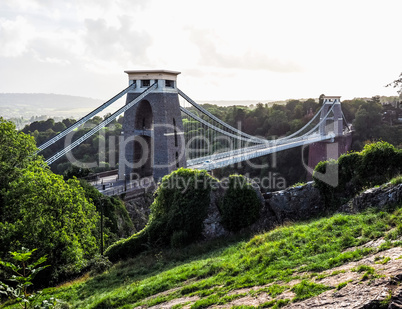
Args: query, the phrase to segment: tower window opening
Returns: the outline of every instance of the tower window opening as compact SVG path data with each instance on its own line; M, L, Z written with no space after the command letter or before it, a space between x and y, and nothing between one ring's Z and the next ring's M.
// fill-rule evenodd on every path
M147 87L151 86L150 85L150 80L141 80L141 86L142 88Z
M174 81L170 80L165 80L165 87L170 88L174 88Z
M174 132L175 143L175 147L179 146L178 145L178 141L177 132L176 122L174 118L173 117Z
M177 151L175 155L176 157L176 167L179 168L179 156Z

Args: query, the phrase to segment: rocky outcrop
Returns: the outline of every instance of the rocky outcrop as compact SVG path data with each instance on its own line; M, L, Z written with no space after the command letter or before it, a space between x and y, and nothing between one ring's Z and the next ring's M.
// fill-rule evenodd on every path
M292 187L280 191L264 194L264 205L261 211L260 218L251 228L252 231L260 231L269 230L278 225L282 225L285 221L296 221L305 220L318 215L324 211L324 203L321 197L318 189L314 187L313 182L310 182L304 185Z
M284 224L286 221L295 222L312 218L318 216L326 211L324 202L318 189L314 187L314 182L308 182L307 184L288 188L284 190L269 193L261 194L259 187L255 183L253 186L263 205L260 214L260 218L248 230L255 232L271 230L276 226ZM368 208L373 207L381 208L385 206L388 207L402 202L402 184L394 185L387 184L377 188L369 189L352 199L346 204L339 208L339 212L356 213ZM208 211L208 215L204 222L204 228L203 235L206 240L231 234L221 225L221 218L218 205L225 192L224 188L220 187L216 190L211 192L211 199ZM147 223L150 211L149 207L153 201L152 193L148 193L126 199L125 204L137 231L141 230Z
M137 196L133 196L129 199L124 200L125 205L128 212L136 230L139 231L143 229L147 223L149 218L150 212L150 206L153 202L154 198L152 192L144 193Z
M212 239L218 237L224 236L230 234L223 226L221 223L221 216L219 211L218 204L220 200L223 197L225 190L221 187L216 190L211 192L210 197L210 205L209 205L207 218L203 221L204 228L202 234L205 239Z
M310 182L302 186L291 187L284 190L268 194L264 197L266 198L265 203L267 207L270 207L277 220L281 225L285 220L296 221L308 219L321 213L324 209L324 204L318 189L313 186L313 182Z
M371 207L379 208L388 207L398 204L402 202L402 184L400 184L393 186L390 184L386 184L382 186L375 188L371 188L358 195L340 208L340 211L348 213L356 213Z
M286 306L285 308L300 309L322 308L333 309L341 308L360 309L378 309L382 308L386 309L397 308L402 308L402 288L397 285L401 282L397 282L392 278L381 278L372 281L370 284L365 283L349 284L340 290L335 292L331 291L326 292L317 297L314 297L308 300Z
M356 262L352 262L330 270L329 273L334 271L339 274L333 276L329 276L317 282L334 288L315 297L299 302L293 303L283 308L301 309L314 308L323 308L332 309L342 308L365 309L389 309L402 308L402 262L401 258L402 250L399 246L385 251L381 251ZM373 278L363 279L362 274L352 270L360 265L367 265L375 269ZM375 261L378 260L384 260L385 257L391 259L384 264ZM342 282L347 283L345 287L338 289L335 288Z

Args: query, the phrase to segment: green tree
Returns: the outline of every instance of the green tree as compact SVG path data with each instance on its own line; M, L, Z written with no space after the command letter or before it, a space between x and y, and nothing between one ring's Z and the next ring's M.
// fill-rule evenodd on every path
M155 194L155 198L154 202L151 206L151 215L147 226L141 231L126 239L118 241L106 250L105 254L112 262L134 256L140 253L150 247L165 246L171 245L174 247L185 245L200 238L210 201L210 193L216 181L204 170L195 170L181 168L164 177Z
M16 250L22 246L38 248L38 254L48 255L49 262L53 265L52 270L54 280L80 271L91 257L95 254L98 248L94 234L99 218L95 206L87 201L83 190L78 181L71 179L65 182L62 176L54 174L49 170L41 167L30 167L25 170L22 175L12 182L9 189L5 194L5 202L3 219L0 225L0 252L4 253L8 250Z
M37 149L33 138L21 132L16 131L15 125L11 122L7 121L0 117L0 196L0 220L1 222L4 207L3 196L4 192L8 190L11 182L20 176L20 175L25 168L34 164L38 165L40 162L35 155Z
M219 208L222 218L222 223L224 227L230 231L238 231L249 226L259 218L260 212L262 206L256 192L251 183L248 179L241 175L231 175L228 180L228 188L224 196Z
M284 135L289 131L290 127L286 113L282 111L275 109L270 115L268 119L269 119L270 129L269 135L274 136L272 135L279 136Z
M60 278L65 275L80 271L97 250L94 234L98 217L95 206L87 201L83 190L78 181L71 179L65 182L62 176L53 174L40 156L35 155L36 148L33 138L15 130L15 125L0 118L0 142L7 147L0 147L0 196L1 200L0 211L0 257L4 257L9 250L17 250L22 247L38 248L37 254L49 256L49 262L53 265L51 269L53 279Z
M378 127L381 123L381 116L382 108L378 101L378 97L375 97L361 105L357 111L355 119L353 123L356 133L362 140L378 138Z

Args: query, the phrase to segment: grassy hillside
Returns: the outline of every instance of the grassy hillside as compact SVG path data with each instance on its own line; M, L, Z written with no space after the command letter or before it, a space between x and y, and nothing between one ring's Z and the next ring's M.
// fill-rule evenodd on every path
M132 259L117 264L102 274L92 277L88 274L77 280L44 291L43 297L55 296L65 302L65 308L134 308L138 306L148 307L169 302L169 308L204 308L210 306L232 307L233 300L264 295L269 300L258 304L259 308L277 308L288 303L300 301L331 289L336 291L349 283L344 282L336 286L321 283L319 279L336 274L331 269L352 261L356 261L377 252L401 245L402 225L402 205L395 208L381 211L373 209L357 215L336 214L331 217L281 227L260 235L199 243L180 250L164 250L152 249ZM383 242L379 247L361 246L367 242L383 237ZM356 272L365 272L363 276L372 276L374 271L366 267L360 267ZM252 308L248 305L244 305L236 308Z

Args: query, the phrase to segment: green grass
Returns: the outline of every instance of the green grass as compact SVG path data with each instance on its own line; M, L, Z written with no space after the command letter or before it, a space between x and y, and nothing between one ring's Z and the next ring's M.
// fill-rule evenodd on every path
M361 280L375 279L380 277L382 276L376 273L374 268L370 266L364 265L360 265L357 267L350 270L361 273L364 272L364 273L361 278Z
M390 184L395 186L396 185L401 184L402 182L402 175L398 175L400 176L397 176L390 180Z
M380 256L382 257L376 257L374 260L376 265L377 264L384 264L388 263L391 259L390 257L386 257Z
M292 301L298 301L321 293L331 288L308 280L306 276L301 277L301 272L312 272L319 273L352 261L357 261L373 251L367 248L344 251L348 248L358 246L370 240L383 236L398 225L402 218L402 209L382 211L369 210L361 214L351 215L337 214L332 217L281 227L266 233L252 237L246 236L195 244L180 250L154 250L143 253L133 259L118 263L105 273L88 279L69 283L59 287L44 290L43 297L53 296L66 302L73 308L131 308L142 305L153 305L181 297L197 296L201 299L191 304L192 308L203 308L210 305L225 304L245 295L227 295L232 291L242 288L272 284L266 288L262 288L260 292L265 292L274 297L281 294L286 288L283 284L298 278L303 279L299 284L291 287L296 296ZM274 300L259 307L279 308L290 300ZM372 276L371 270L360 265L356 270L362 272L370 272L366 276ZM389 239L382 248L390 247L398 243L392 243Z
M333 288L324 285L311 282L307 280L302 280L301 282L293 286L291 290L296 294L294 300L301 300L312 297L318 295L327 290L331 289Z

